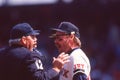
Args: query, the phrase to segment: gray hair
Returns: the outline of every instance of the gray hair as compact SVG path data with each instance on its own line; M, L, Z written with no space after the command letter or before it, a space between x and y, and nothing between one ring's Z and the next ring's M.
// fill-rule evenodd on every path
M81 47L81 42L79 38L78 37L74 37L74 41L77 46Z
M14 44L20 44L20 40L22 39L10 39L9 42L9 46L13 45Z

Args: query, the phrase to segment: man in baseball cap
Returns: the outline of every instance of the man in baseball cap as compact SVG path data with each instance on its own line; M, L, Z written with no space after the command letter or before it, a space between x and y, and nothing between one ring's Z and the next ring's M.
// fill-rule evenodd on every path
M27 47L31 50L35 47L37 47L37 38L35 36L39 35L40 30L39 32L39 30L34 30L31 26L30 24L26 23L20 23L16 25L11 29L10 36L9 44L11 45L16 44L20 44L21 42L20 41L26 37L36 38L33 42L31 38L31 43L30 44L26 44L26 48ZM25 45L23 42L21 43Z
M57 48L59 52L59 53L63 53L71 55L70 56L70 62L65 64L59 78L61 78L58 80L90 80L90 70L91 68L90 63L88 58L84 52L81 48L81 44L80 37L79 29L73 24L70 22L61 22L57 28L52 28L53 31L55 31L55 34L51 34L53 35L49 37L54 38L54 41L55 45Z
M22 36L35 35L39 35L39 32L41 31L37 30L33 30L33 29L30 24L26 23L21 23L16 25L12 28L12 29L10 33L10 38L13 39L22 38Z

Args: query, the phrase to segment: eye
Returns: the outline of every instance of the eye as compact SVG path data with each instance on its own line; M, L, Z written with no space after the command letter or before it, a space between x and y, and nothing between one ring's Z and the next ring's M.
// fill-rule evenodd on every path
M61 38L56 39L59 41L60 41L64 40Z
M34 39L37 37L33 35L32 36L31 34L31 38Z
M63 38L57 37L55 37L54 40L61 41L63 40Z

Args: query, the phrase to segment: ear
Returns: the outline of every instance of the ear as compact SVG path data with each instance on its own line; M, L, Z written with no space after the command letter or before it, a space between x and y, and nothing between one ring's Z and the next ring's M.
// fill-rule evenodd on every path
M26 44L26 37L24 36L21 38L21 42L23 45Z
M74 39L75 35L73 34L71 34L70 37L72 40Z

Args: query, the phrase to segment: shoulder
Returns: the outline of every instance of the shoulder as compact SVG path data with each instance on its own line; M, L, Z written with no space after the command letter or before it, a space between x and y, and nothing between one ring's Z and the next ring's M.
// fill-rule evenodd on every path
M87 56L83 50L79 48L77 49L76 49L71 53L71 57L75 59L83 60L89 62L89 60Z
M0 48L0 59L1 59L3 55L5 50L7 49L5 48Z
M84 52L83 53L82 49L78 48L74 50L71 52L72 57L73 56L79 56L77 55L81 56L79 55L83 56L86 56Z
M19 47L13 48L15 47L10 47L8 51L11 53L17 53L18 55L18 53L22 55L25 54L31 53L27 48L23 47Z
M9 47L5 49L3 53L3 55L7 54L7 56L11 58L19 60L18 59L20 60L21 58L21 60L25 58L27 57L25 56L29 56L31 52L26 48L24 47Z
M3 47L1 48L0 49L0 54L1 56L4 52L5 54L5 51L9 48L7 47Z
M4 51L5 51L6 48L4 47L5 48L0 48L0 53Z

